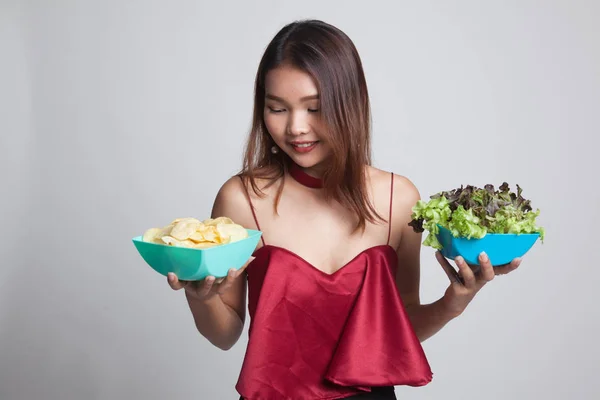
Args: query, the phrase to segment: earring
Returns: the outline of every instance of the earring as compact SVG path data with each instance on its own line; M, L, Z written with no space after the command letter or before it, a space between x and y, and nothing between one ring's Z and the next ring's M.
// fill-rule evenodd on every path
M271 150L272 154L277 154L279 151L278 147L274 145L275 146L272 146Z

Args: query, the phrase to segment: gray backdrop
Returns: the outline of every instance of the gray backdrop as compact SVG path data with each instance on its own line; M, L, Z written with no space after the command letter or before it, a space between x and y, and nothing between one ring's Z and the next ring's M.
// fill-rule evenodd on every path
M496 279L479 294L466 313L424 344L435 374L432 384L422 388L396 388L400 399L592 399L600 393L598 378L598 314L593 293L599 281L596 228L600 222L597 156L600 96L600 35L597 24L600 7L598 1L399 1L382 3L301 1L207 2L196 0L3 1L0 10L0 172L1 176L0 283L0 399L231 399L246 345L246 334L229 353L214 349L195 329L182 292L171 292L164 278L149 269L135 251L130 238L179 216L207 217L217 188L240 167L242 146L250 124L254 73L263 50L276 31L293 19L315 17L337 25L354 40L364 61L373 107L375 164L411 178L424 196L462 184L519 183L541 213L540 222L547 228L547 241L534 247L514 274ZM439 298L449 282L428 248L423 248L422 297L425 303Z

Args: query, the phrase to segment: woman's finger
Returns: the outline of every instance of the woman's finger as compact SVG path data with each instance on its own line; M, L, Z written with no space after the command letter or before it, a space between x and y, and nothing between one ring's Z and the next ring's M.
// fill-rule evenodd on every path
M457 265L465 286L472 289L475 285L476 281L475 275L471 269L465 261L463 257L459 256L454 259Z
M217 293L221 294L225 293L232 285L237 275L235 269L230 269L227 276L221 284L220 284Z
M490 281L494 279L495 273L489 258L485 252L482 252L479 256L479 261L481 268L481 280L485 283Z
M467 263L475 275L476 275L477 277L481 270L481 265L477 264L471 264Z
M200 290L200 295L203 296L208 296L212 288L215 283L215 277L211 276L208 276L204 281Z
M184 281L180 281L177 276L173 273L168 273L167 275L167 279L170 286L173 290L179 290L185 287L189 282Z
M251 256L247 262L240 268L236 271L236 277L242 274L244 271L248 266L255 258L254 256Z
M447 260L441 253L440 251L437 251L435 255L437 260L444 270L446 274L452 283L456 283L461 285L465 283L460 276L452 266Z
M517 269L521 263L521 258L515 258L511 263L496 267L494 267L494 271L495 275L503 275L513 271Z

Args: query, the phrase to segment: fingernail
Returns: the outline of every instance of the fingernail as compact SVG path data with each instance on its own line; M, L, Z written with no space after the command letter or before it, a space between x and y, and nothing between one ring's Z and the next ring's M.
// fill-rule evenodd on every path
M457 256L455 259L456 264L457 263L461 263L463 262L463 258L461 256Z
M487 262L488 260L487 254L485 252L481 252L480 255L480 260L484 262Z
M167 276L169 281L173 281L174 279L174 274L172 273L168 273L168 275Z
M213 283L215 280L216 279L212 276L210 276L206 278L206 281L209 283Z

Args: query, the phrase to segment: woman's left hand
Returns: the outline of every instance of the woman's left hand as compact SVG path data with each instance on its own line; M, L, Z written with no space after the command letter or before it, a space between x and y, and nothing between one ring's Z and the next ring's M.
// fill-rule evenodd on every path
M485 253L480 254L479 259L479 265L468 265L462 257L456 257L455 261L458 267L458 273L454 268L442 254L438 251L436 254L436 258L445 271L451 283L444 295L444 300L450 313L454 316L460 315L475 296L487 283L493 280L496 275L502 275L507 274L517 269L521 262L521 258L516 258L509 264L493 267Z

